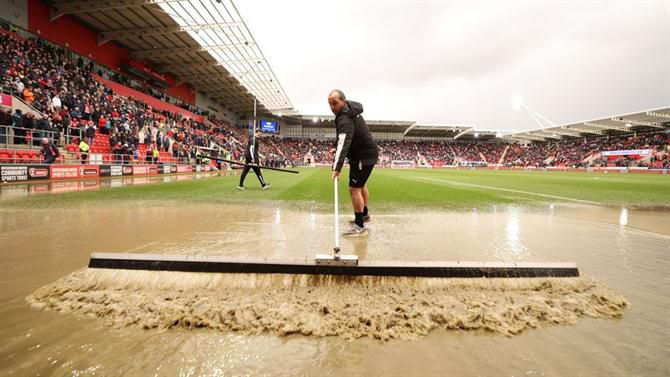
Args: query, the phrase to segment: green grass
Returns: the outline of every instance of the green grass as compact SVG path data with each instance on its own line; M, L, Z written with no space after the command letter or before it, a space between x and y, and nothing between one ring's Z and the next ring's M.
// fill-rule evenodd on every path
M392 210L404 207L452 209L480 208L503 204L534 205L565 202L590 203L636 207L670 207L670 177L662 175L546 172L471 170L400 170L376 169L368 183L372 202L376 209ZM134 204L141 201L145 205L162 205L167 202L220 203L286 203L294 207L303 207L318 210L328 210L332 201L332 183L329 169L302 169L298 175L267 171L263 173L272 185L271 190L263 191L253 174L248 175L246 183L247 191L241 192L235 189L239 178L235 176L160 184L127 187L75 193L36 195L20 199L0 201L0 208L32 208L85 206L98 203ZM347 176L349 171L344 171L339 188L342 208L348 208Z

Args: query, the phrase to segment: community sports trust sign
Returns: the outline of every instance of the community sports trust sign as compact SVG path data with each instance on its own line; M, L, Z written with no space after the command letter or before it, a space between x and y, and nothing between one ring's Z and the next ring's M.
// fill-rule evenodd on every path
M16 182L32 180L42 180L50 178L50 171L48 165L0 165L0 181L5 182Z

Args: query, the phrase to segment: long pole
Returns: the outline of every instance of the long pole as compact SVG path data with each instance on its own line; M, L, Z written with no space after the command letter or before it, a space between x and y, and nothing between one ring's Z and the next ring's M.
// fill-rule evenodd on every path
M339 242L339 214L338 191L338 177L334 177L334 218L335 230L334 234L335 240L334 254L335 258L339 258L340 247Z
M300 172L296 170L277 168L268 166L264 166L256 164L249 164L232 160L201 154L200 156L204 158L208 158L212 160L216 160L243 166L256 167L263 169L278 171L292 173L297 174Z
M255 135L256 131L257 115L257 101L255 95L254 98L254 114L253 118L252 135L253 141L252 145L254 146L254 151L255 153L256 146ZM254 158L254 156L252 156L252 161Z

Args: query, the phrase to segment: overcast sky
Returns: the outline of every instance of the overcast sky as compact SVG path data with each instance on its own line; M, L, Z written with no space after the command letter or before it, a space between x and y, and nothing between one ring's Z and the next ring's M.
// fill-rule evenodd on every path
M670 105L670 1L543 1L539 2L393 1L338 1L240 0L235 3L295 107L301 114L328 114L327 95L332 88L342 89L349 99L363 102L366 119L406 120L440 124L474 124L480 129L522 130L539 127L523 111L515 112L511 104L512 95L519 92L528 106L558 124Z

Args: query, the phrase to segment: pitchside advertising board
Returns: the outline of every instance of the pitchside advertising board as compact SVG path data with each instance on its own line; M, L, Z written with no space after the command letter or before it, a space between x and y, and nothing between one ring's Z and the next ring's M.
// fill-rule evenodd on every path
M635 150L625 150L605 151L601 152L602 157L603 156L619 156L636 155L645 156L649 155L652 151L651 149L637 149Z
M99 177L112 177L132 175L133 173L133 167L125 165L99 165Z
M138 175L170 174L207 171L211 171L211 166L189 165L138 165L134 166L126 165L0 165L0 182L17 182L37 180L62 180L84 178L109 177L116 177Z
M0 181L5 182L17 182L35 180L43 180L50 179L50 169L49 165L0 165Z
M177 166L175 165L169 165L159 164L158 167L158 173L161 174L170 174L177 173Z

